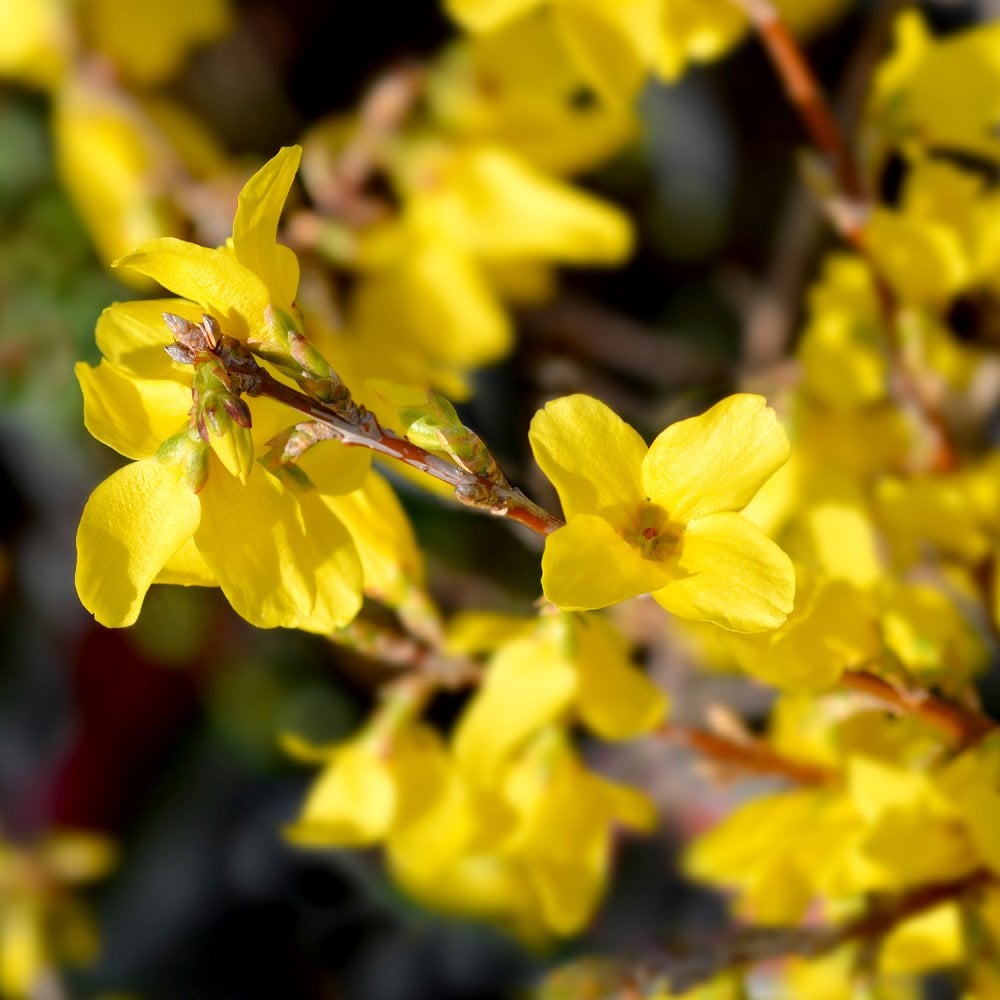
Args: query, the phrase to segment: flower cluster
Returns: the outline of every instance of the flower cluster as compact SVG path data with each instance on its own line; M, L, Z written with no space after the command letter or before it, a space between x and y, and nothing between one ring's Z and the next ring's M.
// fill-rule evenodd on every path
M601 905L618 830L651 831L657 810L644 792L594 771L578 736L618 742L669 731L666 696L631 660L631 643L600 610L645 596L671 614L663 633L687 636L705 660L779 689L765 739L706 730L690 741L733 767L776 774L794 786L748 801L697 839L687 853L688 873L732 891L737 915L762 925L824 932L768 971L785 995L809 996L824 976L838 976L832 997L856 997L851 976L904 996L925 971L964 966L968 997L994 995L1000 954L1000 768L993 722L981 712L975 682L995 651L1000 611L1000 469L988 418L997 404L994 330L1000 246L993 103L1000 101L995 25L936 41L913 11L897 20L895 47L876 72L864 114L865 154L853 183L826 200L850 247L828 255L810 292L792 380L757 374L768 395L740 391L664 428L650 444L601 400L580 393L551 400L533 417L527 440L559 498L563 520L528 500L442 395L468 396L470 371L510 349L509 303L535 302L552 292L555 265L621 261L633 238L624 215L564 179L610 155L635 129L628 106L649 71L667 79L730 48L747 28L743 6L726 1L450 0L448 10L474 31L418 73L407 67L371 93L356 117L326 120L260 168L240 192L230 240L211 248L163 235L143 241L116 262L181 297L112 305L97 325L102 364L78 367L88 430L131 461L94 490L79 524L77 586L82 602L106 626L132 624L152 583L218 586L237 613L256 626L297 628L378 651L409 672L386 685L374 714L349 739L321 748L290 734L289 751L322 767L287 837L308 848L379 847L400 886L430 907L498 923L533 944L581 932ZM372 468L371 453L444 484L461 503L521 522L545 537L539 576L540 614L518 618L466 608L446 622L432 599L414 532L388 481ZM689 995L701 999L744 995L739 956ZM283 243L279 224L301 160L311 207L293 215L285 231L304 257ZM474 687L447 730L430 722L439 689ZM364 599L392 609L395 647L361 614ZM840 4L787 4L806 23ZM675 995L659 980L645 996Z

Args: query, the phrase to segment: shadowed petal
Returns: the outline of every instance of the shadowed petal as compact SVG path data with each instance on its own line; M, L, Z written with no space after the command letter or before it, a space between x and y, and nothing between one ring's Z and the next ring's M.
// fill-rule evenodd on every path
M667 610L687 620L708 621L737 632L760 632L779 627L791 612L794 598L794 569L788 556L772 541L746 519L735 513L718 513L690 522L686 529L675 578L652 596Z
M85 507L77 534L77 553L76 586L81 601L102 625L113 627L128 626L136 621L146 592L167 561L192 535L199 524L200 502L187 485L180 465L162 463L153 458L124 466L96 488Z

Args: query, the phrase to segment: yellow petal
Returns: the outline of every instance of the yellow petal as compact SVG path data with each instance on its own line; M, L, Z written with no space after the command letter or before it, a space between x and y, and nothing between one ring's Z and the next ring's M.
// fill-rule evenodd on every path
M64 78L69 59L73 30L69 23L73 13L58 0L6 0L0 7L0 74L7 79L11 78L34 85L53 88Z
M117 850L113 842L107 837L84 831L72 831L64 830L47 835L40 846L41 856L44 865L61 880L70 883L84 883L103 877L114 867L117 861Z
M560 716L571 705L576 689L576 672L557 641L535 638L529 638L508 643L491 659L485 680L464 713L456 731L454 745L456 757L467 773L480 784L488 786L494 782L497 770L508 756L532 734Z
M513 639L524 638L533 634L537 626L537 618L520 617L499 613L460 611L448 623L444 650L453 655L471 655L491 651Z
M86 504L77 533L76 587L81 601L101 624L111 627L127 626L136 621L146 591L170 557L192 536L200 521L200 503L187 486L180 465L161 463L154 458L126 465L97 487Z
M179 71L192 45L218 39L230 29L232 17L228 0L174 0L170 3L159 5L136 4L128 0L89 0L80 8L87 30L87 37L93 49L109 58L133 81L146 84L164 81Z
M419 352L420 380L438 381L438 372L460 371L497 361L509 351L513 336L508 315L470 257L446 241L423 240L415 243L398 263L362 281L351 302L350 326L360 337L367 338L375 350L384 350L387 334L398 341L397 350L405 355Z
M600 94L610 102L625 105L629 104L636 98L650 64L657 33L656 0L620 0L617 4L570 2L558 3L554 9L556 25L565 45L581 72ZM637 37L643 26L645 39L641 40Z
M103 361L95 370L81 361L74 368L83 393L85 426L93 437L129 458L139 459L152 457L165 439L184 429L188 421L186 414L191 405L191 387L172 380L142 380L130 377L117 367Z
M690 522L685 532L675 578L652 595L666 610L688 620L709 621L736 632L761 632L781 626L793 608L795 571L787 555L757 528L737 513L718 513Z
M925 973L937 968L959 964L965 956L965 937L963 927L963 915L956 902L945 902L896 924L883 940L878 951L879 972L886 975L913 974Z
M377 473L371 472L362 488L338 497L324 497L323 501L346 527L356 545L362 566L365 594L392 607L398 606L406 599L412 587L421 583L424 575L423 560L407 516L388 482Z
M543 0L445 0L445 8L449 15L469 30L478 32L491 30L541 4Z
M350 622L360 608L362 576L357 551L343 526L315 495L293 493L263 468L257 467L245 486L214 464L202 495L203 516L194 539L203 559L237 613L260 628L287 627L325 634Z
M115 261L115 266L126 267L152 278L174 293L199 304L204 311L210 313L220 322L223 332L242 339L249 337L266 339L265 311L270 301L268 289L262 280L239 263L233 253L225 249L209 249L171 237L143 241L134 252Z
M661 6L660 47L658 52L657 71L667 81L677 78L686 67L689 60L703 62L717 58L734 45L745 32L747 22L744 14L738 6L725 0L669 0Z
M638 549L628 543L602 518L591 515L579 515L547 538L542 560L542 585L546 598L564 610L575 611L602 608L641 594L658 591L670 580L671 574L666 564L643 558Z
M12 998L26 998L37 994L41 977L51 963L47 952L44 929L45 916L38 898L22 898L13 900L6 904L0 918L0 994Z
M106 360L145 379L171 379L191 383L191 369L172 360L164 348L174 341L163 319L164 312L170 312L199 324L203 315L201 308L183 300L173 298L115 303L104 310L98 320L96 331L97 345Z
M629 739L654 728L665 716L667 704L664 694L628 660L628 647L622 636L607 622L596 616L588 616L580 620L576 630L579 642L575 663L578 677L577 710L585 723L604 740L622 740Z
M279 221L285 202L299 166L302 151L300 146L284 147L250 178L240 193L233 228L233 247L237 260L261 279L270 290L276 304L286 307L295 300L298 284L298 267L293 253L290 257L295 266L290 266L288 253L281 254L282 249L276 242Z
M745 506L764 483L788 458L790 447L784 430L762 396L737 393L721 401L703 414L675 423L662 432L652 444L642 467L642 479L647 497L667 510L672 520L683 522L714 512L738 510Z
M192 538L170 557L155 579L153 583L189 586L218 586L218 581L206 565Z
M433 150L413 160L411 181L414 223L447 238L471 255L488 260L522 259L527 258L585 264L618 264L631 250L632 238L630 222L622 212L599 199L549 175L497 147L479 144L459 152Z
M601 514L623 529L635 506L645 499L640 477L640 468L648 449L639 434L608 407L594 398L582 394L552 400L532 418L529 439L535 459L558 492L565 516L570 519L579 514Z
M396 809L396 785L386 761L367 743L355 741L345 745L312 786L299 820L285 832L293 842L306 846L362 846L377 842L389 831Z

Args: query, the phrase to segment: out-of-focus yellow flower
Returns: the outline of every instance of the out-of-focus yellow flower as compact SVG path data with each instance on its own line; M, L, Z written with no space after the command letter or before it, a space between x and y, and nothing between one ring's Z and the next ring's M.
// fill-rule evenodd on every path
M229 0L183 0L161 5L139 5L123 0L81 0L73 4L57 0L6 0L0 7L0 75L55 91L65 80L74 58L95 53L111 61L120 75L129 83L145 85L163 83L178 73L192 48L223 37L232 27L232 12Z
M548 600L568 610L600 608L647 592L671 613L693 621L710 621L735 631L756 632L778 627L793 608L794 572L789 558L752 523L737 513L788 458L789 446L783 430L762 397L743 394L728 397L700 416L672 424L648 448L638 433L598 400L580 395L550 401L533 419L529 436L534 456L559 493L568 524L547 537L542 566L542 585Z
M782 924L799 922L811 904L822 902L826 916L831 919L869 892L906 893L922 885L962 878L982 869L997 871L1000 857L992 831L1000 815L1000 758L997 745L984 743L950 759L934 737L916 720L903 720L889 731L877 714L831 696L825 700L825 718L813 700L807 739L815 748L808 754L831 771L831 781L821 786L770 795L741 807L694 845L687 859L692 873L738 890L737 909L757 920ZM953 963L964 949L954 914L936 913L926 924L902 929L884 967L886 972L919 972ZM826 726L827 746L820 750L815 726ZM916 948L914 942L923 936L927 949ZM795 750L785 739L776 746Z
M613 4L603 0L446 0L446 8L464 27L477 32L490 32L541 7L551 16L555 31L583 74L599 93L614 102L631 102L649 72L669 81L677 79L692 63L709 62L724 55L743 37L747 26L745 15L731 0L619 0ZM795 30L806 32L822 27L846 5L846 0L780 0L778 5Z
M638 122L627 109L601 101L587 86L559 41L550 18L537 14L510 22L493 32L467 38L447 49L432 66L427 86L432 118L449 133L464 141L486 142L513 152L541 169L560 175L571 174L599 164L634 136Z
M79 14L83 36L88 47L110 59L129 81L143 85L162 82L175 76L192 47L221 38L232 29L232 12L229 0L177 0L163 5L142 5L123 0L82 0Z
M549 724L577 718L604 740L624 740L650 730L665 716L666 698L629 662L627 642L607 621L596 615L558 615L540 617L529 635L518 636L523 619L512 619L513 638L509 632L489 661L485 680L462 715L454 736L454 756L472 779L488 786L495 782L498 769L537 732ZM462 628L472 627L467 617Z
M60 82L67 71L73 43L73 31L68 5L58 0L6 0L0 7L0 75L35 86L51 88Z
M62 182L87 226L101 259L108 264L132 250L137 244L156 237L181 234L186 223L176 201L176 188L191 179L204 177L223 169L224 156L208 132L179 106L161 98L140 99L76 79L61 89L55 100L54 121L57 166ZM148 289L152 282L126 272L120 272L126 280Z
M990 23L967 29L940 40L931 37L922 14L916 9L900 12L895 25L895 51L878 69L869 99L866 122L882 147L899 145L917 155L929 148L949 149L996 159L1000 156L1000 141L995 126L1000 114L1000 24Z
M32 847L22 848L0 840L0 993L11 1000L33 997L41 976L63 962L83 963L93 959L98 949L98 942L91 918L83 904L70 893L69 888L103 878L115 864L116 852L110 841L100 835L78 832L61 831L50 834Z
M415 373L405 383L434 385L456 400L469 397L467 375L470 369L498 360L510 350L513 332L501 295L547 294L554 264L615 264L631 251L631 227L622 212L552 176L500 146L483 142L459 142L423 128L388 139L377 155L400 201L398 211L389 218L353 232L328 224L319 245L336 248L337 260L361 276L346 304L345 324L352 338L381 354L394 354ZM350 130L336 120L313 131L306 141L307 184L320 191L329 159L343 149Z

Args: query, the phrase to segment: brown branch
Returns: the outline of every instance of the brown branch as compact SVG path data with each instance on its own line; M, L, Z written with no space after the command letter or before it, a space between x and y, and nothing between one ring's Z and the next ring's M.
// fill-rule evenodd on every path
M809 785L826 784L833 776L831 772L819 766L797 761L782 755L761 740L736 740L708 730L671 723L666 723L657 728L656 735L667 741L688 747L715 763L723 765L728 769L755 775L766 775L786 778L798 784Z
M948 900L959 901L996 882L996 877L991 871L980 869L958 879L921 886L895 897L881 896L873 898L867 913L840 926L824 927L749 927L736 930L709 949L703 947L665 952L635 964L626 974L626 981L643 989L662 988L665 980L673 991L686 992L722 973L793 957L816 959L854 941L878 941L904 922Z
M789 100L798 112L816 147L829 159L844 194L852 200L861 203L868 202L868 196L850 146L833 116L822 89L799 43L790 30L771 0L731 0L745 11L765 48L784 86Z
M730 0L747 14L783 84L790 102L797 111L815 146L830 164L840 188L840 197L820 197L820 203L833 227L845 242L868 259L883 315L888 345L895 362L895 389L902 405L919 414L933 439L931 470L938 472L950 471L957 463L957 452L944 416L911 367L901 345L897 327L899 305L895 294L871 259L867 249L864 228L871 200L850 145L833 116L821 86L799 43L771 0Z
M842 676L842 683L845 688L870 696L884 705L887 710L900 714L911 714L917 716L955 740L962 746L970 746L998 728L994 720L986 716L963 708L924 689L906 688L894 685L872 673L858 670L845 672Z
M275 379L255 359L246 345L232 337L221 335L215 344L200 344L200 350L214 358L221 364L235 391L252 397L265 396L308 416L320 426L328 436L350 447L363 447L404 463L451 486L457 499L466 505L511 519L542 535L548 535L563 526L563 522L525 496L521 490L511 486L504 479L496 480L470 472L382 427L373 413L358 405L348 396L337 405L325 404Z

